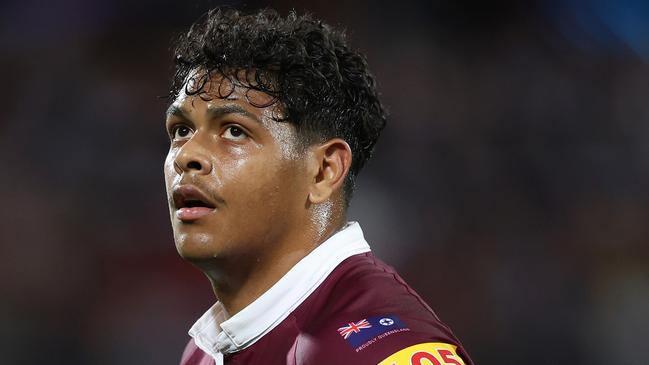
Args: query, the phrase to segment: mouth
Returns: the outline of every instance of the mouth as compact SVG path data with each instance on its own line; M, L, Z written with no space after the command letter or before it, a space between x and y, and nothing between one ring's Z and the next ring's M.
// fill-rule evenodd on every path
M195 221L213 212L216 208L215 203L204 193L199 189L192 185L180 185L173 190L173 204L175 209L175 216L180 220L184 222L190 222Z

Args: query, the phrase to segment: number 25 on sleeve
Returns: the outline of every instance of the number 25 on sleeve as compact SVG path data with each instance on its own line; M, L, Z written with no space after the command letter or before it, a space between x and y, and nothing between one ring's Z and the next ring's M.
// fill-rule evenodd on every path
M456 351L457 347L450 344L437 342L429 342L416 345L403 349L391 355L377 365L466 365Z

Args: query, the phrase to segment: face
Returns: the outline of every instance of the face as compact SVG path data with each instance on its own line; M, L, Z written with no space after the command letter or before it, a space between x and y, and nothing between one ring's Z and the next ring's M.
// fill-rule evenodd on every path
M182 91L167 111L166 128L170 138L170 148L164 166L166 187L176 247L181 256L189 260L199 261L245 255L254 256L273 249L295 229L303 214L307 193L308 180L303 159L297 149L295 130L292 124L273 120L282 113L276 104L260 107L269 104L270 96L264 93L233 85L226 79L215 77L202 88L206 93L190 96ZM219 97L219 89L229 88L232 93L226 98Z

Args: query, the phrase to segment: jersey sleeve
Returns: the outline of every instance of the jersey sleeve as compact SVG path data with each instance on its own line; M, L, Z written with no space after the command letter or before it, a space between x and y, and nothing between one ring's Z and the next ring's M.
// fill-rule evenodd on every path
M428 328L424 332L419 324L393 314L386 314L350 320L333 320L331 325L323 326L320 331L313 333L301 333L295 343L293 352L295 364L335 364L408 365L473 365L459 343L452 335L448 336L445 331Z
M455 365L468 365L457 352L457 346L441 342L428 342L407 347L396 352L378 363L378 365L425 365L423 364L444 365L448 364Z

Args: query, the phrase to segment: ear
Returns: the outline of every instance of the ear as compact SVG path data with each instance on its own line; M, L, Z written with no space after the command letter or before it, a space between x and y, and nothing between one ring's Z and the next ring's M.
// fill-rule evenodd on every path
M348 144L343 140L339 138L335 138L315 146L312 151L312 157L309 168L309 172L312 177L312 182L309 188L309 194L308 199L313 204L324 202L332 196L334 192L342 188L346 177L349 172L352 160L352 153Z

